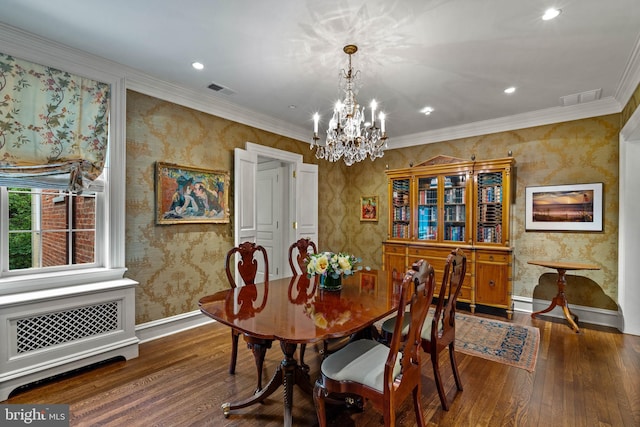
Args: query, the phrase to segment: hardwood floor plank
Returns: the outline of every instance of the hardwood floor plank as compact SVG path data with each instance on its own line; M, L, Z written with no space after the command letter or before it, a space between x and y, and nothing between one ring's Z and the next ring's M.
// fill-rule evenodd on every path
M446 393L451 403L450 411L442 411L435 385L429 357L423 357L422 405L427 426L600 426L640 426L640 337L624 335L606 328L581 325L581 334L576 334L562 321L531 319L528 314L516 313L512 322L540 328L541 339L536 370L532 372L460 353L456 356L465 391L457 391L446 352L441 357L441 370ZM278 390L262 404L236 411L225 419L220 406L227 401L248 397L256 386L256 372L252 353L240 344L236 375L228 375L231 339L228 327L213 323L140 345L140 357L127 361L113 361L23 389L11 396L7 403L65 403L70 405L71 426L198 426L282 426L282 391ZM336 406L328 408L330 426L379 426L382 422L381 414L367 404L363 412ZM294 391L293 425L318 425L312 398L296 387ZM264 380L265 385L280 362L282 355L279 346L275 345L266 354ZM411 401L401 403L398 426L416 426ZM310 345L304 358L314 379L319 369L319 355Z

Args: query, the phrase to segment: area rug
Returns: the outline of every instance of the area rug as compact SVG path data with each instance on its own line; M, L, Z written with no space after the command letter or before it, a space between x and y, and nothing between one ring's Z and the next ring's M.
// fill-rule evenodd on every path
M540 338L539 330L533 327L509 323L456 312L456 341L455 345L456 351L524 369L530 372L535 371Z
M457 312L456 317L456 338L455 349L459 352L527 370L533 373L536 364L540 338L539 330L535 327L514 324L510 323ZM375 323L379 330L385 319ZM433 308L430 308L431 314L433 314Z

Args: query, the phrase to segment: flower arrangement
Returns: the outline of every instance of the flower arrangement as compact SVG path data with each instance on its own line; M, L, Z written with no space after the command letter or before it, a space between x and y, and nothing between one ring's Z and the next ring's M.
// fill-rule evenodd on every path
M355 265L361 260L352 255L344 253L335 253L327 251L314 254L310 254L307 260L307 274L309 278L316 275L323 276L329 276L336 279L342 276L346 276L354 274ZM363 267L358 267L357 270L359 270Z

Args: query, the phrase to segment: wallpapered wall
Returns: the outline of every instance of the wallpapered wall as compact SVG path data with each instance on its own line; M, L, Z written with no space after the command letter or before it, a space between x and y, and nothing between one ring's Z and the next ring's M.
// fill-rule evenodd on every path
M307 163L311 162L312 155L307 144L210 115L128 90L127 97L127 133L126 256L127 276L139 282L136 294L136 324L143 323L199 309L197 303L200 297L228 287L224 266L225 254L234 245L233 224L198 224L156 225L154 214L154 170L156 160L188 166L229 171L233 177L233 148L244 148L247 141L301 154ZM230 193L231 217L233 222L233 187Z
M514 212L513 244L515 248L514 295L532 297L539 280L545 277L545 269L528 265L526 261L533 258L559 259L597 263L603 267L601 271L575 272L597 284L589 293L603 293L615 299L617 292L618 135L620 127L620 115L609 116L387 151L384 157L372 163L368 160L347 168L343 163L318 162L305 143L216 117L134 92L129 90L127 97L127 169L126 254L127 276L139 282L136 297L136 323L142 323L196 310L199 297L226 287L224 256L233 243L233 224L154 225L154 164L161 161L233 172L233 148L245 146L248 141L302 154L306 163L319 163L319 248L348 251L362 258L364 265L380 269L382 258L381 243L387 237L387 185L385 168L402 168L440 154L467 159L474 153L478 160L505 157L510 149L517 163L517 195ZM579 183L604 182L604 233L545 233L524 231L524 190L525 186ZM379 195L379 222L359 222L359 198L363 195ZM583 295L584 305L601 306L593 295Z
M348 175L348 221L356 232L350 233L349 250L363 257L367 264L378 267L381 263L382 253L379 242L387 237L388 207L387 182L383 178L385 166L391 169L407 167L441 154L469 160L474 153L477 160L507 157L509 149L516 160L516 197L513 213L512 243L515 258L513 295L532 298L536 286L542 279L547 288L542 295L536 294L536 298L551 299L557 291L554 274L545 275L550 270L526 264L528 260L537 259L563 260L598 264L603 268L598 271L582 271L570 272L568 279L567 295L574 304L613 309L611 302L617 298L618 170L618 152L619 114L601 117L505 132L387 151L383 158L363 168L350 167ZM593 182L604 182L604 233L525 232L525 186L557 185ZM379 195L381 205L379 222L358 224L359 195ZM590 286L569 286L577 277L584 278Z

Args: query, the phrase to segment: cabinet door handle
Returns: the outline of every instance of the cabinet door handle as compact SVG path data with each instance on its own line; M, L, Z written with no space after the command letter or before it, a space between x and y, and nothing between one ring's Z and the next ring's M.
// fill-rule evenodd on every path
M495 285L495 281L491 280L489 282L489 286L492 287L496 286Z
M489 258L490 261L493 261L494 259L493 255L490 255Z

